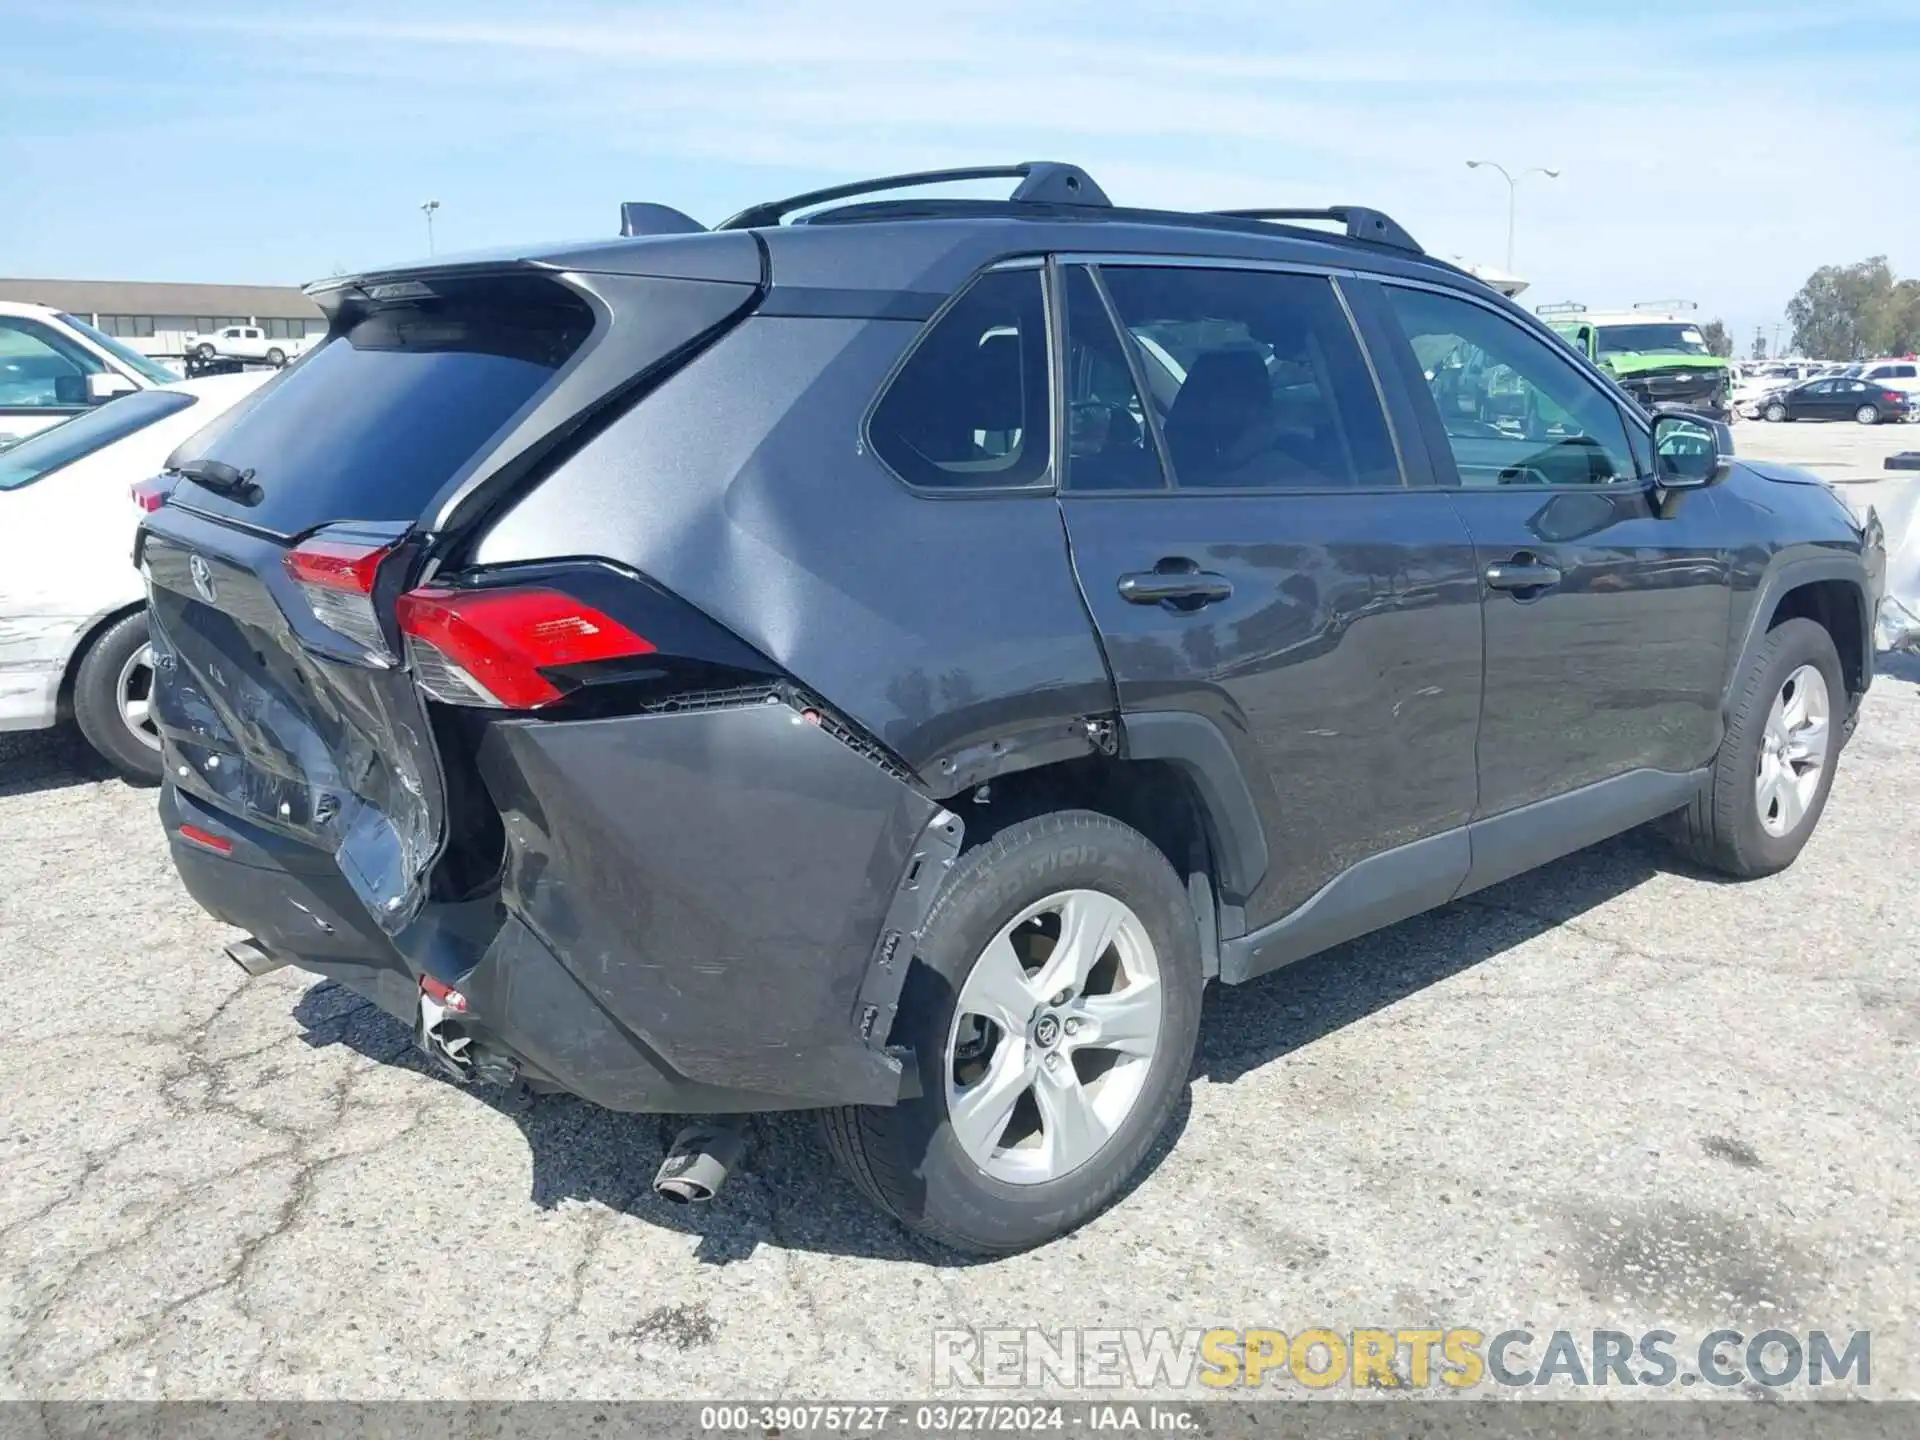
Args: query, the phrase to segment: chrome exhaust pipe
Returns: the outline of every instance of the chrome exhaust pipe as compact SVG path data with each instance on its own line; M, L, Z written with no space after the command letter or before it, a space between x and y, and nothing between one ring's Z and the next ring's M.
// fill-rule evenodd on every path
M675 1204L705 1203L713 1199L746 1152L747 1138L741 1129L719 1124L696 1124L682 1131L672 1143L653 1182L654 1193Z
M285 967L289 961L271 955L255 939L249 938L225 946L225 952L249 978L255 978Z

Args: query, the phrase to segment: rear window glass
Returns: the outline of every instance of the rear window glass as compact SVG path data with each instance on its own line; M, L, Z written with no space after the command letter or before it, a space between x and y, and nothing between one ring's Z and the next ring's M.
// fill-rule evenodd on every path
M140 391L111 400L100 407L31 436L15 446L0 452L0 491L18 489L195 404L195 397L181 391Z
M868 430L877 455L912 486L943 490L1021 487L1038 484L1047 477L1050 440L1046 318L1040 271L1033 268L988 273L976 281L925 333L875 409Z
M512 276L457 281L409 282L390 298L348 298L327 340L276 379L210 438L202 435L175 453L171 465L208 457L253 473L262 498L253 506L197 489L181 492L180 502L286 535L345 520L414 521L440 489L549 382L592 329L592 314L583 301L551 280Z

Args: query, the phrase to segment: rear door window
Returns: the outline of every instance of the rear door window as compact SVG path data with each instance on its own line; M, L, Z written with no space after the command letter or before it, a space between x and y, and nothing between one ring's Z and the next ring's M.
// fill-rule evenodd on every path
M324 523L353 520L411 522L419 518L437 492L540 393L593 328L586 303L554 281L519 275L407 285L397 298L349 300L327 341L252 397L209 441L198 437L175 453L170 464L208 457L253 473L262 498L253 506L195 487L181 487L176 502L282 534L295 534Z
M1029 487L1047 482L1050 440L1046 312L1040 270L1027 268L990 272L975 280L925 331L875 407L867 431L875 454L909 485L930 490L972 490Z
M1148 409L1142 400L1125 350L1089 272L1079 265L1064 269L1068 437L1065 485L1070 490L1161 490L1166 483Z
M1104 282L1132 342L1179 489L1294 490L1397 487L1402 483L1397 458L1370 369L1331 282L1319 276L1246 270L1117 266L1102 268Z

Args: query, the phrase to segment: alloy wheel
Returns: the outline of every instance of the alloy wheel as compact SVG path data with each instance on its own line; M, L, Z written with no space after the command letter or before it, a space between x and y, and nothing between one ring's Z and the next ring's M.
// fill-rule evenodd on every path
M145 746L153 750L160 749L160 739L151 714L151 698L154 675L152 646L146 643L134 651L123 665L117 678L115 692L120 715L130 732Z
M1856 419L1858 423L1865 425L1872 425L1877 424L1880 417L1878 409L1872 405L1863 405L1856 411Z
M986 945L960 989L945 1055L947 1113L955 1136L968 1156L986 1175L1011 1184L1036 1184L1057 1179L1087 1163L1110 1142L1137 1103L1154 1058L1162 1026L1163 1000L1158 956L1138 915L1124 902L1098 891L1078 889L1058 893L1025 908Z
M1788 677L1770 709L1762 739L1755 781L1756 804L1763 829L1776 839L1786 836L1800 825L1817 795L1827 759L1831 721L1831 700L1825 676L1811 664L1798 667Z

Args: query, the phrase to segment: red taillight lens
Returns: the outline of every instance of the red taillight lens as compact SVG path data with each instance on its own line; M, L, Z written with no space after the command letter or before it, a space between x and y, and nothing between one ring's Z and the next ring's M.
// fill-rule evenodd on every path
M398 626L409 638L409 655L421 687L445 703L524 709L539 708L561 698L563 692L541 672L552 668L654 653L655 646L599 610L561 592L541 588L459 589L423 586L398 599Z
M304 542L285 556L284 566L301 591L317 620L353 640L384 661L392 660L371 596L379 567L399 542L380 544L319 536Z
M234 848L232 840L214 834L191 824L182 824L177 832L181 838L215 853L225 856L232 854Z
M144 513L152 513L164 506L172 488L172 482L164 477L153 477L130 486L130 494L137 508Z
M285 556L285 565L291 576L304 587L309 586L364 596L371 594L379 564L393 548L391 544L380 545L316 538L305 542Z
M465 1013L470 1003L462 993L430 975L422 975L419 988L430 999L447 1010L457 1013Z
M1903 392L1889 391L1883 394L1883 398L1886 403L1897 405L1905 403L1907 398Z

